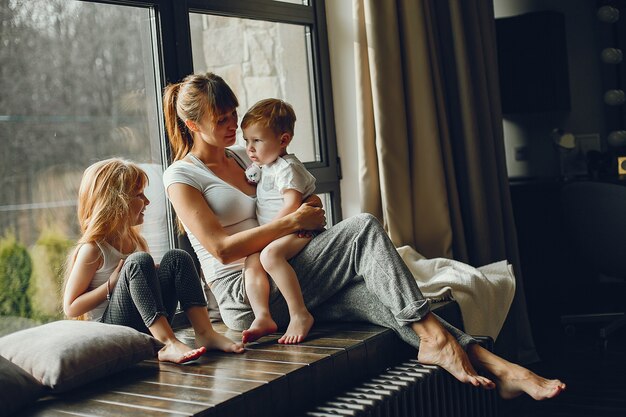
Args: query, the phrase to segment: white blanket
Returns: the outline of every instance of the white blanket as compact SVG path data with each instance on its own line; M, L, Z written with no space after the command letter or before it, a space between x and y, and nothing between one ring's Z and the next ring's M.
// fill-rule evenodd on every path
M511 265L506 261L501 261L477 268L468 265L461 262L443 258L426 259L409 246L402 246L398 251L415 278L424 296L434 301L449 299L455 299L460 307L466 333L473 335L486 335L491 337L495 340L504 322L512 302L515 290L515 279Z

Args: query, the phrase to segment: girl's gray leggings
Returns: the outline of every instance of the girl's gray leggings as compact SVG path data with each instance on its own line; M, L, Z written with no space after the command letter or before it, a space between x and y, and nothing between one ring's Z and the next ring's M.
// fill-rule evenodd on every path
M388 236L376 218L368 214L362 214L347 219L318 235L297 255L289 261L298 276L306 306L318 321L365 321L393 329L403 340L415 347L419 347L419 339L409 325L423 318L430 310L430 305L420 291L412 275L402 260ZM246 296L242 273L234 273L211 282L211 288L218 302L223 320L228 327L238 330L248 329L254 317ZM288 325L289 317L286 302L270 279L270 311L277 324L282 327ZM457 339L463 347L475 342L473 338L440 319L443 324Z
M135 252L127 258L120 272L120 276L116 286L112 291L110 303L103 315L101 322L128 326L147 333L149 328L159 316L167 317L170 324L179 300L182 309L186 309L192 306L206 306L203 289L192 259L188 253L182 250L174 249L165 253L158 268L155 265L153 258L146 252Z

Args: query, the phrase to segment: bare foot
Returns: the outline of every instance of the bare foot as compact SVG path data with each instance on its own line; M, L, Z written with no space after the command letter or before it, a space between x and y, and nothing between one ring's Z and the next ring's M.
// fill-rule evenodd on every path
M171 362L179 364L185 363L196 359L206 352L206 348L204 347L193 349L178 340L166 344L163 348L158 351L158 358L160 361Z
M314 318L306 309L305 312L291 316L289 325L284 335L278 339L278 343L285 344L296 344L302 342L308 334L314 322Z
M472 344L468 349L468 355L470 359L476 366L493 375L497 383L498 392L503 399L511 399L525 393L537 400L543 400L555 397L566 389L566 385L558 379L546 379L519 365L510 362L500 357L476 344Z
M252 342L264 336L275 332L278 330L278 326L270 316L258 316L252 323L249 329L242 332L242 342L247 343Z
M511 399L525 393L537 400L543 400L553 398L565 390L566 385L558 379L548 379L541 377L527 369L515 364L510 364L510 368L506 374L500 377L496 377L498 392L503 399Z
M488 389L492 389L496 386L491 380L478 374L472 365L469 358L466 353L453 336L445 330L438 320L432 315L429 315L419 322L413 323L413 327L420 338L420 344L417 358L420 363L440 366L461 382Z
M243 343L237 343L212 329L202 333L196 332L195 337L196 346L200 346L208 350L220 350L225 352L240 353L244 351Z

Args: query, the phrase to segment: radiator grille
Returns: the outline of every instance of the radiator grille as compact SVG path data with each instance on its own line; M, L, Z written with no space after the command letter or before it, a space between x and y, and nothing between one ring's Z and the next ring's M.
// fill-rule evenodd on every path
M438 367L421 364L415 360L410 360L385 370L380 374L365 381L306 412L303 416L312 417L350 416L367 417L466 417L497 417L497 395L495 390L487 390L460 383L444 370ZM484 345L486 340L480 340Z

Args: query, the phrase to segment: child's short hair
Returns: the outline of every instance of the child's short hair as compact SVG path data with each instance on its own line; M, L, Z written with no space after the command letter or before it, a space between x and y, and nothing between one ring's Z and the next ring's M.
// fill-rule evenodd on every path
M257 123L266 128L270 128L278 135L284 133L288 133L293 136L296 116L292 106L282 100L273 98L269 98L257 102L247 111L242 120L241 127L243 130L252 124Z

